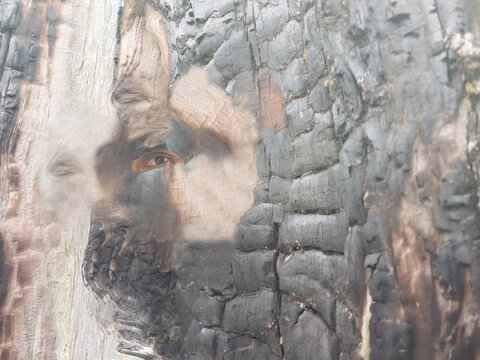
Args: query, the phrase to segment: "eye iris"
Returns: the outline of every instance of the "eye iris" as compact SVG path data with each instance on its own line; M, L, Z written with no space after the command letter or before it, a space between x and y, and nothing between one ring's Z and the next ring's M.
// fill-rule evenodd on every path
M156 165L160 165L164 164L168 162L168 158L164 156L158 156L154 158L154 160L156 164Z

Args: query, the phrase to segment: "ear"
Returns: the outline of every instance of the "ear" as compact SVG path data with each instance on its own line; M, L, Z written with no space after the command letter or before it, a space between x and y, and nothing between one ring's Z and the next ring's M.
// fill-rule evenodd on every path
M150 5L138 0L127 0L122 17L120 48L118 60L117 81L112 99L115 106L119 109L127 112L144 112L152 108L164 108L168 103L170 82L169 61L169 46L162 13L156 10Z

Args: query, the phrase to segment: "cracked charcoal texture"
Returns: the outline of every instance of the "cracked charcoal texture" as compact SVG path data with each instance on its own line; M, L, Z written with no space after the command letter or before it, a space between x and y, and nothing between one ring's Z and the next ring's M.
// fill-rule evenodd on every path
M2 146L2 152L6 152L5 145L14 142L9 138L9 131L13 123L19 99L19 93L21 80L27 77L26 70L26 66L27 62L35 62L36 56L31 57L30 55L36 55L33 50L35 43L34 37L29 44L19 36L23 35L21 32L17 35L15 31L19 24L21 11L21 5L19 1L15 0L3 1L0 7L1 20L0 25L1 46L0 51L0 73L1 99L2 107L0 111L0 143Z
M359 0L350 2L320 1L289 2L282 1L245 2L243 13L236 11L236 21L244 24L248 37L234 28L212 58L218 72L217 84L225 84L243 71L267 67L280 74L284 111L284 129L266 133L257 152L257 168L262 179L256 191L257 204L242 219L237 231L233 270L235 285L240 293L225 306L239 305L238 319L244 319L242 300L253 302L252 296L241 292L272 290L281 295L279 324L283 355L287 359L347 359L357 356L376 358L386 353L392 358L424 358L425 353L440 357L441 351L478 353L478 349L453 340L443 341L447 334L434 332L437 323L458 328L465 326L461 320L438 314L428 318L426 331L416 319L420 310L430 312L438 306L440 299L469 303L476 309L471 319L476 325L469 336L478 335L478 300L463 300L463 288L469 267L476 269L476 262L468 253L478 236L475 229L464 225L466 218L477 219L476 174L463 170L459 175L457 168L467 169L470 161L460 150L455 161L443 161L440 153L422 173L414 158L420 154L428 159L435 146L448 148L447 142L438 131L445 122L463 121L457 110L462 92L462 60L450 52L443 40L448 31L466 31L469 27L463 1L454 10L449 2L411 1L370 3ZM436 212L433 227L401 221L409 213L403 203L415 204L423 212L431 209ZM416 269L434 274L431 278L418 276L398 254L403 251L414 251L437 261L423 263ZM417 282L431 288L438 285L446 289L441 294L409 292L407 285ZM249 325L237 319L235 331L258 336L257 319ZM250 63L238 59L226 60L234 47L239 56L247 52L248 45L252 47ZM361 318L370 323L370 343L362 341ZM366 293L384 310L380 313L364 307ZM273 219L273 208L270 204L283 204L284 215L279 223ZM187 68L192 58L180 55L174 73ZM171 8L168 19L173 29L182 29ZM416 305L401 305L408 297L417 298ZM409 250L403 237L415 237ZM394 313L395 306L403 306L402 315ZM279 254L274 267L271 262L278 250ZM219 9L211 18L224 16ZM404 272L394 276L395 267ZM435 138L437 145L428 145Z
M133 343L154 347L156 354L146 356L132 350L133 354L146 359L298 359L480 359L480 253L480 216L478 204L480 174L479 97L472 89L480 82L480 32L478 22L480 11L474 0L316 1L257 0L186 1L154 0L153 4L164 13L171 49L170 73L175 80L195 65L206 66L212 81L232 94L248 90L253 109L261 103L255 84L260 69L267 68L279 77L284 115L282 128L266 130L257 147L256 162L259 177L254 204L240 219L232 243L185 243L178 252L183 267L172 272L155 269L151 244L119 254L126 235L119 228L109 242L100 226L93 226L83 262L86 279L98 297L109 295L120 309L113 320L134 329L121 332L125 353ZM7 0L0 4L0 75L0 141L2 153L13 151L12 125L15 121L21 82L35 79L36 35L16 35L20 11L19 1ZM115 270L108 268L112 258L119 258ZM5 276L1 270L0 295ZM54 41L54 30L48 36Z

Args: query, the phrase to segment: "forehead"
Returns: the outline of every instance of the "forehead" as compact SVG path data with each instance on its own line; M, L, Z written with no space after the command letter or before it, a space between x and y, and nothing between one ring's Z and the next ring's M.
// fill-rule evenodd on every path
M253 142L257 140L257 125L256 120L252 113L245 109L240 105L234 103L232 99L227 93L211 82L205 69L195 67L190 69L188 73L176 83L172 91L171 102L171 106L177 112L181 114L182 120L194 129L207 129L216 134L221 138L232 145L245 145Z
M265 6L243 12L235 2L227 1L195 2L174 9L160 2L160 7L146 5L138 8L138 2L133 1L131 9L124 14L126 18L122 37L117 89L118 101L134 99L135 111L150 115L145 118L129 116L127 129L130 136L137 137L148 132L165 133L165 116L158 116L159 113L174 113L192 129L206 129L235 144L257 141L259 128L263 125L277 127L283 121L282 99L278 75L267 68L259 69L258 55L253 54L250 33L254 26L250 12L270 13L279 6ZM267 39L282 22L275 21L273 25L254 29ZM242 21L248 24L249 31L245 32L243 26L238 26ZM142 41L134 41L140 37Z
M187 74L192 66L203 66L210 82L223 89L232 97L233 101L256 115L264 125L277 128L281 126L283 119L281 81L280 70L285 69L293 57L301 54L297 49L302 40L302 29L296 20L291 21L295 36L289 36L289 31L283 32L284 25L290 21L289 9L285 1L256 1L247 3L231 1L190 1L174 7L170 1L161 1L157 2L164 15L170 49L170 71L173 83ZM281 55L271 56L270 52L277 52Z
M126 139L129 143L134 144L137 151L146 150L164 145L170 150L175 151L176 144L183 143L188 140L192 148L194 141L207 148L222 144L230 149L246 146L255 143L258 139L258 125L257 118L249 111L233 101L231 97L223 90L211 82L205 70L194 66L189 72L176 82L171 91L166 110L153 107L143 112L130 111L124 119L124 127Z

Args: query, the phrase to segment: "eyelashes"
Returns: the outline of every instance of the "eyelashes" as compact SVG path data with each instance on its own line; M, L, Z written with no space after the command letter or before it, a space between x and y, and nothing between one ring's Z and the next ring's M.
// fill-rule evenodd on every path
M161 168L165 168L169 166L183 161L179 156L172 152L167 150L162 150L160 151L156 151L143 154L132 162L132 170L135 172L143 172L155 169Z

